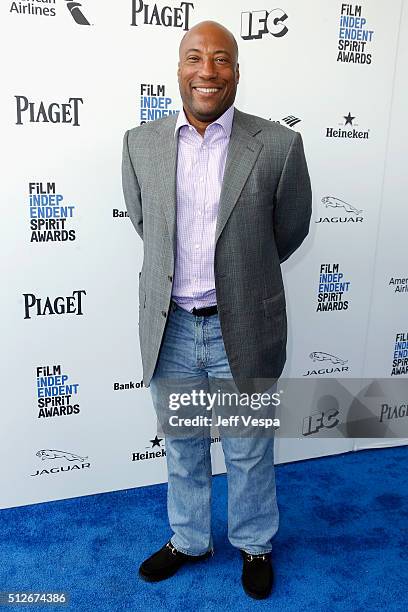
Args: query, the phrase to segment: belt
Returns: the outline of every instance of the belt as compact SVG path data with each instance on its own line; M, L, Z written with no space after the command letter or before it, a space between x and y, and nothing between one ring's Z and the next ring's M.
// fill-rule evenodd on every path
M217 305L213 305L215 306L206 307L198 309L194 307L192 311L190 312L196 316L212 316L217 314L218 310Z

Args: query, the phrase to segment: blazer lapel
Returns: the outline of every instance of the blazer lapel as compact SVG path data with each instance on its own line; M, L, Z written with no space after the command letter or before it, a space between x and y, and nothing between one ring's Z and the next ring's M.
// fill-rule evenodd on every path
M225 169L220 197L215 236L215 243L216 243L233 209L237 202L241 192L263 146L262 142L252 137L261 130L257 128L248 131L245 121L240 112L235 108L233 125L231 133Z
M253 137L260 131L259 127L251 130L251 124L245 120L245 116L235 109L234 116L220 198L216 227L215 239L216 243L236 203L263 146L261 142ZM174 135L174 130L177 119L176 114L173 121L161 126L157 143L156 159L152 159L152 164L157 163L155 175L157 179L157 188L165 217L174 255L176 254L176 193L178 140Z

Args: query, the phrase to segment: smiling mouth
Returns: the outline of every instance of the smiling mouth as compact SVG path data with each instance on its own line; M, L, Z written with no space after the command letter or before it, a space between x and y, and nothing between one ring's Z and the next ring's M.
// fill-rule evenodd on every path
M209 87L193 87L193 89L202 94L212 94L217 93L219 92L221 88Z

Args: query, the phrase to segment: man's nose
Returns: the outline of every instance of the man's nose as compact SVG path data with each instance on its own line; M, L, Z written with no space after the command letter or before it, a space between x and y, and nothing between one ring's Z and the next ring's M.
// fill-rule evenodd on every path
M208 59L202 61L200 68L199 75L203 80L206 79L212 79L217 77L216 67L215 63L212 59L208 58Z

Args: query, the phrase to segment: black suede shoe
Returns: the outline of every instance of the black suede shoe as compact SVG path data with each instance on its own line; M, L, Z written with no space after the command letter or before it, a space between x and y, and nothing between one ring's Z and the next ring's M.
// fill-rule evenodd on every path
M249 596L255 599L263 599L268 597L271 593L274 580L274 576L270 557L270 553L255 555L250 554L240 549L243 560L243 567L241 580L245 593Z
M139 568L139 576L144 580L150 582L157 582L168 578L175 574L181 566L187 563L195 563L206 559L214 554L212 550L198 556L188 555L176 550L169 540L166 545L152 555L141 564Z

